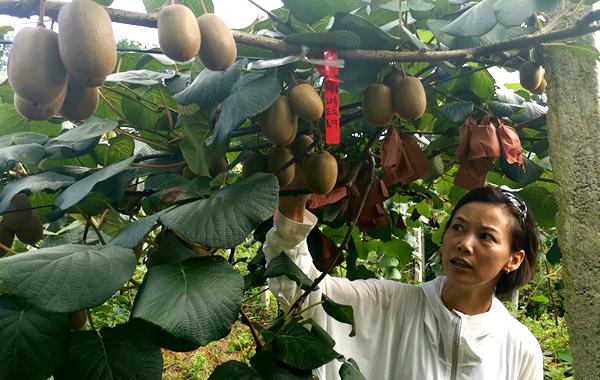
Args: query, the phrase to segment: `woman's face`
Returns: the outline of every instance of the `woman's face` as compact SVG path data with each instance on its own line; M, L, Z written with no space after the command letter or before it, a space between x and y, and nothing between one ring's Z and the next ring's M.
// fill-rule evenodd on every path
M442 264L449 284L458 285L466 289L477 288L493 290L502 272L508 269L512 271L518 269L525 255L524 251L515 252L511 251L511 239L510 224L513 218L502 205L479 202L471 202L461 207L455 214L444 236L442 244Z

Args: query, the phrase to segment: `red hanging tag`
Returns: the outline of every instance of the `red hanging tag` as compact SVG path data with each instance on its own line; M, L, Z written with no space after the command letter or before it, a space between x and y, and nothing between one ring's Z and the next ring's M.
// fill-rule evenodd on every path
M337 77L339 71L339 67L325 65L325 66L317 65L316 70L325 77L325 93L324 97L325 113L325 142L328 144L340 144L340 125L339 102L339 85L340 81ZM338 53L333 49L328 47L324 49L324 60L338 60Z

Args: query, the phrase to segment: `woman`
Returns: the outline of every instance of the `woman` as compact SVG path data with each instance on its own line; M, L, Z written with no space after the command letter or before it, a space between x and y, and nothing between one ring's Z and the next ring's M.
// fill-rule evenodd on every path
M351 326L339 322L328 316L321 307L310 308L306 317L311 317L330 334L336 342L335 350L346 357L355 359L366 379L406 379L447 380L462 379L543 380L543 358L539 344L527 328L512 317L494 295L509 292L527 283L534 272L539 242L531 214L522 200L512 193L491 186L470 191L458 202L447 223L441 249L442 265L446 275L418 286L385 280L350 281L346 279L327 276L309 297L307 304L319 302L323 292L334 301L353 306L357 335L350 337ZM318 219L304 208L307 197L281 197L279 205L279 215L265 242L264 251L268 261L283 251L313 280L321 274L314 266L306 244L306 237ZM270 280L270 286L284 307L291 305L298 294L296 284L283 277ZM317 374L321 380L339 379L339 362L333 361L318 369Z

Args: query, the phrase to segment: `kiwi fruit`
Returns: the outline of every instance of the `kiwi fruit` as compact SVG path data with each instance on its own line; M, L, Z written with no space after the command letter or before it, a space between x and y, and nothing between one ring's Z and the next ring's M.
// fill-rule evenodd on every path
M539 86L533 90L531 91L534 93L539 95L543 94L546 90L547 84L547 82L545 78L542 78L542 80Z
M216 160L210 165L209 170L209 174L211 178L213 178L220 174L222 172L227 168L229 164L226 158L225 157L221 157Z
M31 203L27 195L23 193L19 193L11 199L9 208L3 217L3 222L4 226L14 231L18 230L28 222L34 216Z
M368 124L377 127L381 127L385 126L391 122L393 116L392 99L392 92L389 86L382 83L378 83L369 86L365 91L363 95L362 105L363 117Z
M85 325L87 321L87 314L86 310L82 310L78 311L69 313L69 326L71 330L81 330Z
M289 101L294 111L298 116L300 118L308 122L314 122L320 120L324 111L324 106L320 96L319 95L312 86L306 83L300 83L293 87L289 93Z
M309 155L304 162L304 175L308 187L313 193L320 194L326 194L332 191L335 186L337 180L338 168L336 160L331 154L325 151L315 152Z
M392 103L394 112L404 119L413 120L420 118L424 113L426 109L426 95L425 90L420 80L415 77L405 77L398 70L394 69L384 77L384 84L388 85L392 91Z
M8 248L11 248L14 241L15 234L13 230L7 227L4 223L0 223L0 243L1 243ZM7 251L1 248L0 249L0 257L4 256L7 252Z
M242 171L242 176L247 177L256 173L261 172L268 173L268 163L267 156L263 154L259 153L254 153L244 161Z
M20 97L35 105L52 103L63 91L67 84L67 73L59 55L58 34L41 26L22 28L14 38L8 61L8 80L14 91Z
M159 45L163 53L168 57L175 61L182 62L187 61L193 58L198 54L201 44L201 36L200 31L196 17L190 9L184 5L178 4L164 6L159 12L157 25L158 31Z
M223 71L235 62L237 55L237 49L233 35L221 18L214 14L206 13L197 18L197 22L202 38L202 43L200 47L199 55L200 59L206 68L213 71Z
M36 121L48 120L58 113L63 104L66 93L66 86L64 91L54 100L47 104L35 104L21 97L15 93L13 97L13 102L16 109L22 116L29 120L38 120Z
M290 148L295 156L302 154L308 154L314 151L314 147L307 151L307 149L313 142L313 138L309 135L298 135L294 140L290 146Z
M88 87L71 77L68 82L66 96L59 112L65 119L73 121L79 121L87 119L95 113L99 104L99 93L97 87Z
M58 17L58 21L60 29L59 38L59 49L61 58L67 72L89 87L95 87L101 85L105 79L114 69L117 61L117 51L110 17L104 8L91 0L74 0L70 3L67 3L61 7Z
M285 164L294 158L293 152L286 148L277 146L270 149L268 156L268 172L276 174L278 181L280 187L287 186L293 181L295 174L295 163L282 170L281 169Z
M260 126L262 134L267 140L276 145L284 145L295 138L298 126L298 119L289 102L288 97L281 95L262 114L260 120Z
M17 238L22 242L31 245L33 245L43 238L43 226L40 219L37 215L33 215L33 216L17 229L15 231Z
M542 66L532 61L526 61L519 67L519 71L520 83L522 87L531 91L536 90L542 83L544 76L545 71Z

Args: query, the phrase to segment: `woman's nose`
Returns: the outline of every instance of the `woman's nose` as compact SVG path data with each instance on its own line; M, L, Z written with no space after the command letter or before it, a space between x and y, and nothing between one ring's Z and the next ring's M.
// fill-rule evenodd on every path
M460 251L467 253L472 253L472 239L469 235L465 235L458 241L457 245L457 249Z

